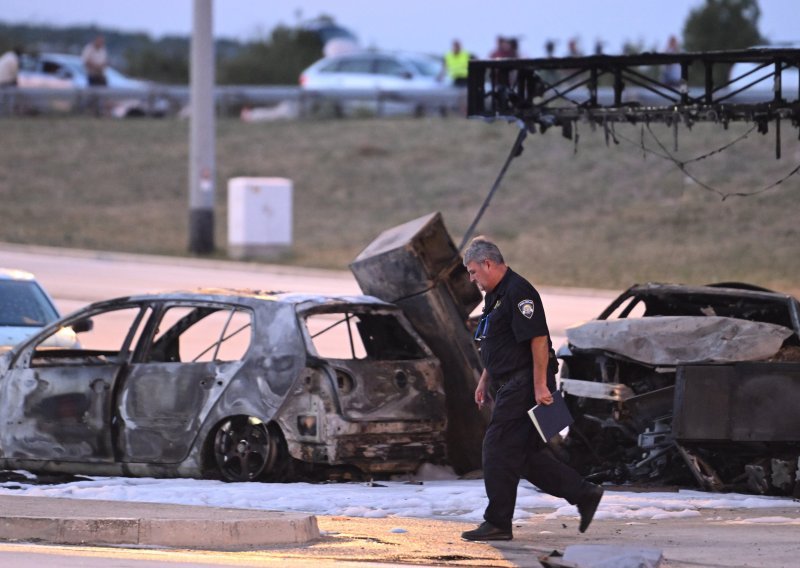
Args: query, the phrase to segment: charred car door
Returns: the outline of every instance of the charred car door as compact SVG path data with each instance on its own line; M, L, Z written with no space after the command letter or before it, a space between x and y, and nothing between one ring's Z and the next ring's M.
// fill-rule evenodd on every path
M252 334L252 315L250 310L232 304L182 301L167 303L158 308L148 332L119 390L119 426L118 443L123 461L134 463L178 463L187 456L202 425L216 402L243 364L243 359L250 346Z
M52 460L102 463L113 462L115 457L112 436L114 416L113 397L119 377L130 357L148 312L144 305L129 304L84 311L63 323L78 333L78 342L70 348L51 347L51 338L61 331L62 326L50 326L22 346L3 379L0 412L4 418L0 439L5 457L26 460Z
M405 322L398 312L384 308L363 308L347 311L321 311L305 314L306 326L322 365L333 379L341 413L344 418L355 421L421 421L444 420L446 416L441 371L438 361Z

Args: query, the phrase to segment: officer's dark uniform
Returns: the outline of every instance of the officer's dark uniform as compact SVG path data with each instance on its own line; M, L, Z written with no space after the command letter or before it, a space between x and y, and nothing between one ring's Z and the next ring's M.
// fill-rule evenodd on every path
M533 387L533 359L531 349L531 338L547 335L550 352L547 381L548 389L554 391L557 365L540 296L531 284L509 268L503 278L491 292L486 294L483 316L476 331L482 362L491 378L490 389L495 400L491 420L486 432L483 444L483 469L486 492L490 501L483 518L500 529L510 530L519 480L524 478L548 494L564 498L574 505L584 496L587 486L579 474L554 456L541 439L527 413L535 403Z

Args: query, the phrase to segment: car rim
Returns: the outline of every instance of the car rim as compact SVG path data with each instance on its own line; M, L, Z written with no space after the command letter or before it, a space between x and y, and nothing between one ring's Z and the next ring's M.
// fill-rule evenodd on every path
M256 479L265 471L271 451L271 439L265 424L255 419L246 417L228 419L218 430L215 439L214 446L216 462L223 479L230 481L251 481Z

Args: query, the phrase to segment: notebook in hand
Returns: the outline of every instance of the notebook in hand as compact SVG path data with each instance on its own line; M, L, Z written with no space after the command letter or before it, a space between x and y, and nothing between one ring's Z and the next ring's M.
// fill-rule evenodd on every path
M547 442L554 436L574 422L564 400L561 390L557 390L552 393L553 403L549 405L545 405L539 404L530 409L528 413L536 428L544 441Z

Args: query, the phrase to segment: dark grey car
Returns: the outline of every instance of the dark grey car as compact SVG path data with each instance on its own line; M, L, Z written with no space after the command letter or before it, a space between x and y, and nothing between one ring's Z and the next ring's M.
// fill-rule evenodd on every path
M397 307L368 296L341 297L277 294L256 291L202 290L197 292L133 296L95 303L47 327L0 358L0 465L6 468L86 474L173 477L218 477L232 481L287 478L298 465L349 468L372 474L414 471L422 462L441 462L445 457L446 416L442 374L439 363ZM65 326L78 331L79 348L49 348L48 339Z

